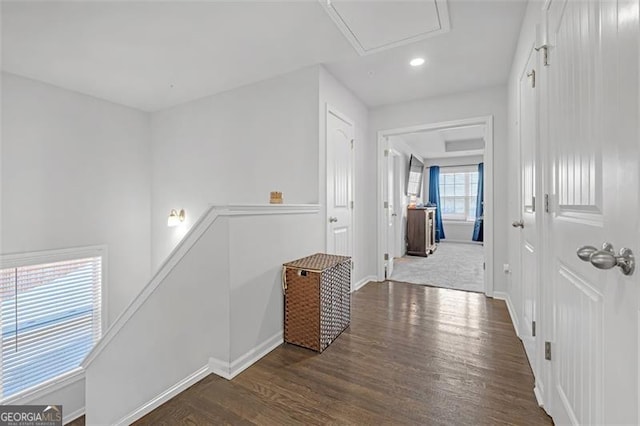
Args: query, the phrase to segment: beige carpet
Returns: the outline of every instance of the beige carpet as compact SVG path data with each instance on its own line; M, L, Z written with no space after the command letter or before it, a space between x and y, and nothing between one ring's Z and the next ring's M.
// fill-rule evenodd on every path
M407 256L394 259L394 269L390 279L396 281L477 292L484 292L483 267L483 246L478 244L452 243L440 242L436 251L428 257Z

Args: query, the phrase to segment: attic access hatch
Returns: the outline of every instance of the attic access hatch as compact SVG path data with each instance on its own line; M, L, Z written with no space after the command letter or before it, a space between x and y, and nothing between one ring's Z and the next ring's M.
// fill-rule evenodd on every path
M349 0L319 0L322 5L334 22L360 55L365 55L411 43L448 32L450 28L449 16L446 0L437 0L407 1L399 0L379 2L368 2Z

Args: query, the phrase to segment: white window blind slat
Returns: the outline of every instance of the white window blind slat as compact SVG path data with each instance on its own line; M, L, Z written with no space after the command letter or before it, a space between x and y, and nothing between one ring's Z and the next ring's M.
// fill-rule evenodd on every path
M0 307L1 355L0 398L4 398L53 378L78 367L86 355L101 335L102 256L94 256L5 269L0 270Z
M69 340L73 340L78 336L84 336L87 332L92 330L90 318L87 318L82 321L72 324L68 324L64 327L60 327L42 332L19 335L17 342L15 337L5 340L8 347L14 346L14 351L8 351L3 361L3 366L6 367L13 360L27 360L32 354L37 355L44 351L48 351L54 348L65 345Z

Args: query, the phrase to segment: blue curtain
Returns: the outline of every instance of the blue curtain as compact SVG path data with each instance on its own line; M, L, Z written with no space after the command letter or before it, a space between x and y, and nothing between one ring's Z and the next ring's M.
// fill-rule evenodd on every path
M484 164L480 163L478 166L478 183L476 205L475 219L473 236L472 240L483 242L483 211L484 213L483 204L484 199L483 182L483 174Z
M440 240L445 238L444 230L442 221L442 217L440 201L439 186L439 166L431 166L429 174L429 203L437 205L435 216L435 239L438 243Z

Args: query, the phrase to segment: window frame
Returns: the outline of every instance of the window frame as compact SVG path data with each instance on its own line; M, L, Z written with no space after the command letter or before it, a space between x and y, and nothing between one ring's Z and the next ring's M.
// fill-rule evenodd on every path
M464 198L465 206L465 212L468 213L463 215L457 214L445 214L443 208L441 211L443 222L472 223L475 221L475 209L472 213L470 210L469 200L471 197L475 197L477 203L477 189L475 195L454 196L444 196L442 190L443 184L443 175L448 174L464 173L467 175L465 179L465 190L470 189L471 183L469 178L469 174L474 173L478 173L477 167L469 166L442 166L440 169L439 183L440 197L441 204L444 205L444 199Z
M89 246L28 252L24 253L0 254L0 269L16 268L71 260L92 257L101 257L101 338L107 331L108 294L107 290L108 266L108 252L106 244ZM38 385L22 390L5 398L0 398L0 404L4 405L11 404L27 404L34 400L50 396L51 393L85 379L84 370L81 365L67 372L43 382Z

